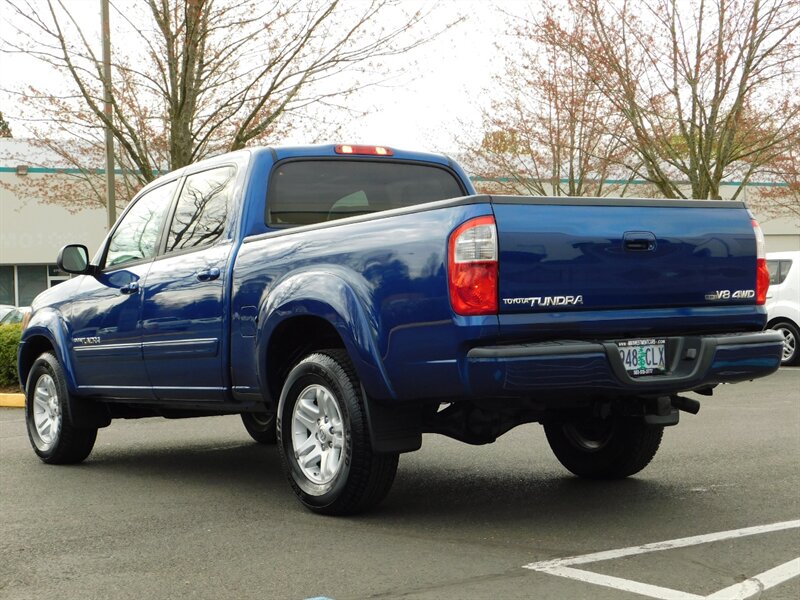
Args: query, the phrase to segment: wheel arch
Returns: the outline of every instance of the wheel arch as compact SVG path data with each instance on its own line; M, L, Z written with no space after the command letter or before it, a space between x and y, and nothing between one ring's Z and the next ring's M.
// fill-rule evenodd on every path
M782 315L774 318L769 321L766 326L767 329L772 329L783 325L782 329L789 332L793 340L794 346L793 351L787 349L791 348L789 338L785 336L783 352L781 356L781 366L791 366L800 364L800 348L797 347L800 342L800 327L792 318ZM787 350L790 354L787 356Z
M270 396L275 400L279 399L283 383L292 367L303 357L313 352L329 348L347 349L338 331L330 321L315 315L297 314L279 321L269 338L267 346L262 380L268 389Z
M18 373L21 386L25 387L31 368L36 360L42 353L50 351L54 354L64 369L69 391L73 394L77 388L67 347L66 326L58 313L53 310L43 309L35 313L27 327L23 332L18 352Z
M800 330L800 325L789 317L785 316L778 316L769 320L766 326L766 330L770 328L774 325L784 322L788 323L795 327L795 328Z
M259 312L257 337L258 379L263 392L276 404L286 374L302 355L327 348L342 348L346 351L369 398L390 399L395 395L376 345L377 319L369 313L366 291L363 285L345 280L341 274L317 270L298 273L285 279L271 289Z

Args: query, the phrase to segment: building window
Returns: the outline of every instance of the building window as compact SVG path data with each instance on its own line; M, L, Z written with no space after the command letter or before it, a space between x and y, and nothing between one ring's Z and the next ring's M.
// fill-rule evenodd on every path
M62 271L55 265L48 266L48 287L52 287L70 278L70 274L66 272Z
M0 265L0 304L4 304L20 306L29 306L37 295L45 290L71 278L71 275L58 269L56 265Z
M15 305L16 303L16 295L14 271L14 266L0 266L0 304Z
M18 298L19 306L29 306L35 297L44 290L48 288L47 265L17 265Z

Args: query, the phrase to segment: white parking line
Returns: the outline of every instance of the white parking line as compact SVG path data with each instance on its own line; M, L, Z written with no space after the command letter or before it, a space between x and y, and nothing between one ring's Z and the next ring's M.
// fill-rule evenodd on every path
M550 574L614 589L643 595L662 600L703 600L703 596L640 582L568 567L551 567L536 570Z
M703 596L626 579L573 568L571 566L610 560L660 551L667 550L791 529L800 528L800 519L771 524L681 538L637 546L527 564L523 568L619 590L631 592L662 600L744 600L800 575L800 557L792 560L748 579L707 596Z
M800 556L779 566L764 572L756 576L724 589L706 597L709 600L743 600L759 594L763 591L800 575Z

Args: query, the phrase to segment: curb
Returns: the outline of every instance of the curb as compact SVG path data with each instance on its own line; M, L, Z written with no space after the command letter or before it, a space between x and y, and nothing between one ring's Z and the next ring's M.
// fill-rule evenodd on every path
M25 398L24 394L20 393L0 393L0 407L7 408L24 408L25 404Z

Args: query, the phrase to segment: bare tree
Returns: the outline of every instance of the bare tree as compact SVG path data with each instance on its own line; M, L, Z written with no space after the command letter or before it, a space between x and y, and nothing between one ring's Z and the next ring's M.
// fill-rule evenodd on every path
M567 22L552 22L548 29L549 41L584 58L578 64L628 124L622 140L642 164L629 164L637 176L653 183L666 197L720 198L720 182L733 179L746 184L786 150L800 128L800 96L797 92L800 73L800 2L796 0L650 0L643 2L624 0L570 0L569 5L575 20L592 26L580 29ZM741 193L742 185L734 192L734 198Z
M97 40L92 39L74 5L61 0L4 0L11 9L14 34L4 43L4 52L30 54L64 74L69 85L60 92L58 85L26 90L21 94L32 120L47 114L46 139L70 138L90 153L101 147L103 125L111 126L123 174L122 196L163 173L215 153L278 140L311 114L311 135L330 132L347 108L345 99L367 86L378 83L377 68L383 58L407 52L438 34L421 30L428 11L408 11L398 0L367 0L355 3L336 0L278 0L273 2L225 0L112 0L114 34L112 97L113 115L110 121L103 112L103 78ZM77 165L88 157L61 150L65 160ZM51 150L59 152L58 141Z
M625 180L631 171L623 166L623 146L620 141L624 121L605 96L596 89L592 67L574 47L554 42L554 13L565 19L571 16L552 3L527 16L508 14L509 20L514 23L507 41L498 46L505 56L505 68L493 78L493 101L484 109L482 129L469 150L467 159L471 170L480 176L477 184L483 191L524 192L535 195L602 195L621 192L625 184L608 184L609 179ZM581 32L588 22L585 18L581 22L573 21L573 29Z
M748 197L748 203L763 213L773 215L790 215L800 219L800 135L788 147L786 152L775 158L766 168L770 181L764 186L759 189L758 197L752 200Z

